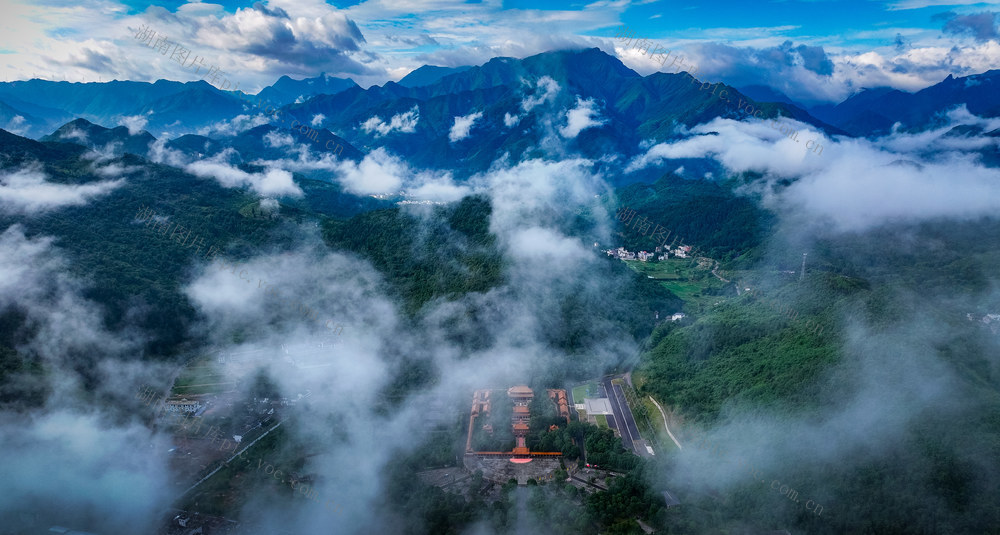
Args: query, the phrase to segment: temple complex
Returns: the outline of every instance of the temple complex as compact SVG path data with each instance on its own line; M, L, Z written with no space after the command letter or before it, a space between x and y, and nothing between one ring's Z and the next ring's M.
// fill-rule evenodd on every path
M496 407L491 401L491 390L476 390L473 395L464 463L469 471L483 470L484 476L502 483L513 477L521 484L525 484L528 478L540 478L549 476L559 465L560 452L531 452L526 442L530 430L531 414L529 406L534 398L534 392L526 384L507 388L507 396L513 405L509 424L514 438L514 448L510 451L476 451L473 446L473 435L479 436L480 445L484 433L492 435L494 430L491 422L499 424L496 419L490 420L491 409L498 412L496 418L509 407L506 400L496 400ZM569 421L569 411L565 389L548 389L547 395L556 406L559 416Z

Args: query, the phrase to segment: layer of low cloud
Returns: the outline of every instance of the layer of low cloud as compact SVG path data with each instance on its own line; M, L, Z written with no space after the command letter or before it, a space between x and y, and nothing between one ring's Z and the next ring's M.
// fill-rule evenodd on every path
M37 519L80 526L97 524L107 532L154 532L164 503L169 502L168 470L163 439L136 421L133 395L140 383L164 376L167 368L151 363L136 365L135 356L141 353L140 339L127 331L113 333L104 329L102 308L82 296L90 284L69 274L71 262L55 245L51 237L27 237L19 224L7 228L0 236L0 312L9 317L23 316L25 329L18 337L27 336L16 348L18 358L29 362L39 358L47 371L39 376L12 370L4 387L49 390L43 405L31 409L0 411L0 446L7 455L0 490L6 498L0 501L0 515L10 529L28 528ZM7 390L4 395L6 405L19 396Z
M8 214L30 215L70 206L81 206L87 204L93 200L106 195L124 184L123 179L98 181L85 184L60 184L49 181L45 172L38 166L28 166L15 170L0 171L0 210Z
M964 220L994 215L1000 211L1000 171L983 165L974 151L978 149L997 150L997 139L989 136L954 136L949 133L958 123L996 128L997 120L974 117L962 108L951 111L949 124L937 129L916 133L896 133L874 140L827 137L807 125L784 117L780 122L799 132L793 139L770 126L770 121L739 121L718 118L690 130L691 136L676 142L656 144L626 167L628 172L654 165L670 165L670 159L709 158L716 160L730 173L754 172L763 174L765 181L747 191L762 196L765 206L785 212L787 222L805 229L845 231L861 231L891 223L912 223L943 218ZM792 184L779 187L779 182L792 179ZM816 153L816 142L823 149Z
M231 188L248 186L259 194L269 196L281 196L285 195L299 197L303 195L302 190L295 184L291 173L285 170L272 168L259 173L247 173L219 159L197 161L186 165L183 169L202 178L212 178L218 181L222 186Z

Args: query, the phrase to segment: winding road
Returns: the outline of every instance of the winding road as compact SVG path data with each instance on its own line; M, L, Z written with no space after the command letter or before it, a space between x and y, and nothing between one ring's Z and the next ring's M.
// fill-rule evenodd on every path
M681 445L671 432L668 427L665 413L659 403L650 395L649 398L656 406L660 412L663 419L665 428L668 434L673 441L679 449L683 449Z

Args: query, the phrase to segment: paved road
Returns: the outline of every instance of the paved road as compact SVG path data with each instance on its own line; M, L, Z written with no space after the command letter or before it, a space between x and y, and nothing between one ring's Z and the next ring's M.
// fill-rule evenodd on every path
M614 398L622 414L621 419L624 423L632 442L639 442L641 438L635 421L627 402L621 385L612 384L614 394ZM645 454L644 450L640 455Z
M615 416L619 413L614 408L612 401L612 408L615 415L607 415L606 419L609 426L612 430L618 430L617 420ZM599 393L600 397L607 398L611 399L603 382L599 384ZM629 444L627 447L631 447ZM623 441L625 440L623 437Z
M613 410L614 416L623 444L627 450L635 452L635 447L633 441L640 438L636 425L619 386L612 383L610 378L602 380L602 387L604 388ZM609 416L609 425L612 419Z

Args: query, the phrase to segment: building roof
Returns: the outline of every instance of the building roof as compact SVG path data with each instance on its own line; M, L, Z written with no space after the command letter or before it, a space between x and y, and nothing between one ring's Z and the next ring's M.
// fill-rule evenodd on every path
M518 386L514 386L508 389L508 395L533 395L533 392L531 388L525 385L520 385Z
M514 406L514 413L529 413L529 409L527 406L521 405L516 405L518 406Z
M608 398L584 398L585 410L588 415L612 415L613 412Z
M530 427L526 424L520 423L518 423L513 426L514 430L528 430L529 428Z

